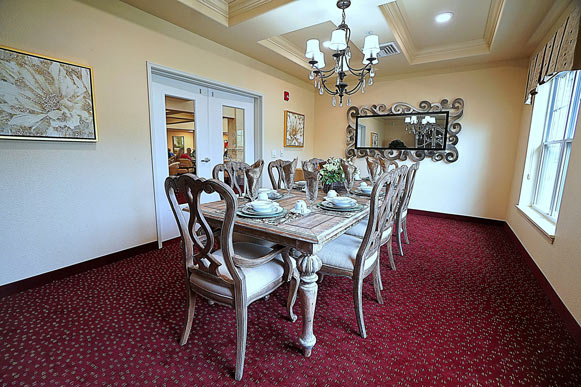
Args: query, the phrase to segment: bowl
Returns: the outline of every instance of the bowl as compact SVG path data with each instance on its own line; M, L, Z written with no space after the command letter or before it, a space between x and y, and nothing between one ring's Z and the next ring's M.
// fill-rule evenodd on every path
M252 209L258 213L266 213L270 212L274 209L274 205L271 201L261 200L257 200L249 203Z
M366 194L371 194L373 187L371 186L360 186L359 188L361 192L365 193Z
M343 208L348 207L352 207L355 202L355 200L351 198L347 197L342 197L336 196L338 197L332 197L330 201L337 207Z

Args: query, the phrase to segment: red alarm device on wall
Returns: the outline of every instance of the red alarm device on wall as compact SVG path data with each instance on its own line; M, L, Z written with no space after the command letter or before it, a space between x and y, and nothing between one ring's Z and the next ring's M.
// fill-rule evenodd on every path
M290 97L290 93L288 91L284 91L284 101L289 101Z

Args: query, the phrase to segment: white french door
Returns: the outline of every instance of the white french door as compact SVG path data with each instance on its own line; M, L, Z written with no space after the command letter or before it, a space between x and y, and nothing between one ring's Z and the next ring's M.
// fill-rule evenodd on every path
M238 155L240 161L251 163L255 162L255 102L253 98L211 89L181 82L157 82L155 76L150 84L150 107L152 151L158 246L162 248L162 242L179 236L179 232L165 193L164 181L169 176L168 159L168 149L172 150L172 144L168 143L168 124L166 120L166 97L193 102L194 126L194 156L195 174L200 177L211 178L213 167L233 155ZM231 111L235 112L233 127L235 132L228 132L224 124L225 116ZM217 194L203 196L202 200L206 202L219 199ZM231 148L226 152L225 145L229 136L232 140L227 145Z

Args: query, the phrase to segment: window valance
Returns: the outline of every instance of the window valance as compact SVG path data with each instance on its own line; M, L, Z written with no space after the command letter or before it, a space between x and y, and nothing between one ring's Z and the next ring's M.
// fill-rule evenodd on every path
M560 72L581 69L581 44L577 46L577 40L579 33L581 10L576 7L547 42L546 44L533 54L530 60L527 81L525 99L525 103L531 103L531 96L537 93L537 87L548 81Z

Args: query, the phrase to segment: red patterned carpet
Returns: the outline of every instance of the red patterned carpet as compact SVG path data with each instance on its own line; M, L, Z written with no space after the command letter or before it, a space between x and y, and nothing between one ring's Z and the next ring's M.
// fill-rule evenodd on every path
M534 278L520 259L518 250L502 226L410 215L409 226L412 244L405 247L405 257L396 256L397 271L391 271L383 259L384 305L376 304L370 279L364 287L364 306L368 339L357 336L350 281L327 277L319 289L315 328L318 341L311 358L304 358L297 348L302 318L295 323L287 321L284 307L288 286L283 286L268 300L258 301L249 308L248 343L243 384L295 384L446 385L526 385L581 386L581 352L567 332ZM144 254L0 300L0 385L81 385L90 384L175 385L237 384L232 377L235 359L235 334L234 313L230 308L199 302L189 343L183 347L178 346L185 310L183 268L178 243L173 243L162 250Z

